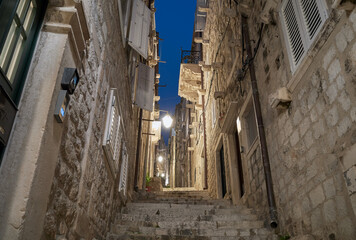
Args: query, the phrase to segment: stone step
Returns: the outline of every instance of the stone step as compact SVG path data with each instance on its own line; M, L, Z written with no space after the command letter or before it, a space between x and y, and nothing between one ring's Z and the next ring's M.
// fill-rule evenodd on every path
M232 206L231 202L221 202L209 200L190 200L166 199L161 200L159 199L147 199L143 200L136 200L135 203L163 203L180 204L199 205L201 204L206 205L214 205L227 206Z
M194 220L186 221L180 221L180 218L175 221L143 221L145 220L138 221L132 220L134 221L126 220L118 220L117 223L120 226L124 226L128 228L133 227L141 227L139 226L147 227L151 227L165 229L185 229L189 230L196 229L220 229L231 228L238 229L263 228L263 221L253 220L228 221L198 221Z
M154 219L161 218L159 219L172 218L197 219L201 219L224 220L239 220L243 219L250 220L255 220L256 217L252 209L247 208L242 206L238 206L226 208L220 206L208 205L194 205L172 204L154 204L136 203L134 204L129 204L121 210L121 215L128 219L130 215L132 219L139 220L150 219Z
M162 214L163 215L189 216L190 215L194 216L203 215L215 215L219 216L242 215L254 215L254 211L252 209L244 208L245 207L225 208L220 206L206 205L187 205L165 204L166 205L158 204L148 206L135 204L136 205L129 205L129 203L126 207L122 208L121 212L122 214L145 215L149 215L149 216Z
M242 237L238 238L234 237L225 237L227 236L219 237L195 236L173 236L169 235L155 236L148 236L140 234L136 234L134 235L112 235L106 239L109 240L238 240L236 239L243 240L278 240L278 236L269 235Z
M139 235L148 237L173 236L199 237L236 237L234 238L241 237L244 239L251 237L261 236L265 237L274 235L268 230L263 228L241 229L230 228L218 229L188 229L174 228L168 229L152 227L136 226L134 227L128 227L130 228L121 227L121 229L117 229L115 234L121 236L127 235L136 236L140 236ZM167 239L173 239L172 237ZM259 237L255 239L260 239Z
M107 240L149 239L160 240L176 239L179 240L189 239L212 240L228 239L253 240L276 240L275 235L263 226L263 221L258 220L254 210L243 206L236 206L232 205L230 200L221 200L211 199L206 191L204 192L191 190L186 192L170 191L166 190L163 192L144 194L138 197L136 201L131 203L127 203L122 209L116 224L111 227L112 231Z
M182 192L178 191L174 192L173 191L171 192L155 192L151 195L153 195L157 198L164 197L172 197L189 198L211 198L208 192L198 192L200 191L194 192Z
M162 212L160 215L154 214L121 214L120 220L125 221L150 221L154 222L163 221L177 221L177 217L181 221L187 221L191 220L200 221L241 221L246 220L253 221L258 220L256 215L249 214L231 215L209 215L205 214L177 213L166 213Z
M125 216L126 215L134 217L151 217L155 216L168 217L174 217L178 218L183 217L214 216L218 219L230 219L231 216L237 219L241 218L246 217L250 219L257 215L253 214L251 209L247 209L236 211L239 213L233 212L236 210L230 209L199 209L195 208L183 209L166 209L162 208L146 209L136 209L133 208L129 209L122 209L121 215ZM226 212L231 213L226 215Z
M133 203L127 203L125 207L126 208L133 208L138 209L136 208L145 209L153 208L156 209L189 209L227 209L240 210L249 209L244 206L236 206L230 205L220 204L216 201L215 204L210 204L204 203L204 202L200 204L180 203L170 203L152 202L154 203L146 202L135 202Z

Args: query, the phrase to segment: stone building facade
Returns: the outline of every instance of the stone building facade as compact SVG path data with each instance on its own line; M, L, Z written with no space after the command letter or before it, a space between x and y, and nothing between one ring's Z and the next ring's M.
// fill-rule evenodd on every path
M235 204L244 204L257 210L267 223L270 206L267 200L272 194L267 194L265 165L263 159L268 152L271 172L271 177L280 234L294 236L308 236L312 239L353 239L356 235L355 169L356 129L355 107L356 97L355 87L356 11L353 1L316 0L305 2L288 0L278 1L263 0L259 1L198 1L197 15L194 42L202 48L203 57L200 62L189 65L181 64L179 91L194 103L194 107L200 117L193 119L192 132L197 132L193 163L204 157L202 134L206 134L207 186L211 195L217 198L231 198ZM261 114L256 110L255 93L251 85L252 72L256 75ZM262 146L261 127L259 115L263 121L267 147ZM203 30L196 27L203 21ZM247 53L247 44L253 50ZM247 19L246 24L242 24L242 19ZM246 40L246 31L251 41Z
M174 142L175 146L170 148L170 155L174 155L175 157L174 173L173 174L174 179L175 187L191 187L191 157L189 149L190 145L189 137L190 131L189 125L190 123L190 114L189 103L187 99L181 98L181 102L176 105L175 112L175 121L174 125L175 133Z
M11 11L17 16L7 16L8 5L0 1L0 13L3 18L8 17L7 22L18 22L12 19L29 19L20 24L17 28L24 28L24 34L29 33L28 39L33 36L32 48L33 53L26 63L29 67L27 75L22 76L23 93L11 99L18 109L8 142L1 142L0 191L0 239L104 239L116 217L121 204L131 199L135 182L143 188L148 163L143 164L148 157L136 157L138 147L142 156L151 156L153 136L148 138L138 132L140 107L136 96L139 92L140 73L136 71L140 63L155 79L157 60L157 42L154 19L154 1L51 1L11 1L16 3ZM130 20L130 16L135 3L145 5L147 28L147 45L141 53L128 44L126 33ZM74 80L78 85L71 96L61 105L57 103L61 90L65 90L61 83L66 68L76 69L79 77ZM11 35L12 31L1 25L1 58L8 56L6 34ZM1 99L12 97L1 82ZM156 116L153 110L143 110L143 117L152 119ZM58 104L62 116L62 124L54 115ZM145 123L142 128L146 133L152 129L151 123ZM149 79L152 85L148 87L154 89L154 79ZM139 172L135 172L137 158L139 166ZM11 71L3 75L11 79ZM23 16L20 9L29 9ZM33 30L28 22L33 20ZM141 145L136 143L141 138ZM5 69L1 64L1 70Z

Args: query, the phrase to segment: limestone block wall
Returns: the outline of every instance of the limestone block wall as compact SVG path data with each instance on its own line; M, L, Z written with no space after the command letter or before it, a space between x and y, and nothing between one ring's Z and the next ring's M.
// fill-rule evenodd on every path
M281 0L271 13L272 21L263 27L261 42L254 60L264 123L266 132L279 220L279 232L293 236L311 234L317 239L352 239L355 235L355 158L350 157L355 152L356 111L353 105L356 101L355 84L356 10L346 12L340 9L332 9L327 0L329 17L323 29L310 49L303 63L292 74L278 12ZM237 80L237 69L241 68L241 45L234 45L236 55L232 56L230 39L241 41L239 22L238 18L225 16L224 8L231 8L228 3L213 1L210 5L204 37L210 42L204 46L204 59L205 63L222 62L222 67L204 75L208 98L206 111L207 121L209 180L209 189L212 195L218 197L218 187L216 161L216 149L222 142L225 146L229 144L220 126L224 123L231 102L237 102L236 116L242 115L249 98L250 85L249 72L240 84ZM257 140L248 152L242 153L246 193L240 201L260 211L261 215L268 216L264 178L259 145ZM249 3L250 11L246 11L249 17L249 27L252 49L257 46L261 24L260 16L264 7L274 1L257 1ZM287 109L273 109L270 104L270 97L279 87L287 87L291 93L292 103ZM217 100L217 126L213 127L211 109L213 95L215 91L223 92L223 98ZM224 157L228 159L230 154L225 150ZM244 136L240 136L242 146L244 141ZM232 177L227 175L227 182ZM236 5L231 7L236 11ZM234 63L233 58L239 59Z
M353 51L355 44L355 29L353 28L355 12L349 15L344 12L331 11L330 28L322 36L311 53L311 61L309 66L301 66L307 68L299 83L292 91L292 103L288 110L282 111L268 111L268 92L279 85L288 85L292 77L288 69L289 65L285 52L276 50L278 45L285 42L273 43L274 35L278 30L268 26L267 32L262 53L257 61L260 83L259 87L268 91L261 93L266 122L274 183L281 224L287 232L293 235L299 235L305 233L311 233L319 238L328 238L333 237L345 239L351 239L355 234L355 215L352 206L354 181L349 181L348 176L353 170L356 160L344 165L344 156L355 145L355 110L352 104L356 101L354 76L355 72L355 66L352 61ZM271 79L280 79L275 82ZM268 68L265 63L269 64Z
M127 185L129 189L127 198L132 190L134 170L136 139L134 134L137 128L137 111L133 111L131 105L131 88L127 73L128 64L126 51L123 47L121 39L117 5L115 1L98 2L94 1L82 1L91 35L86 56L83 62L83 70L81 80L77 90L71 99L68 111L68 115L63 125L62 139L58 156L54 178L48 180L53 181L49 198L43 231L46 238L53 239L59 237L71 239L81 238L90 239L94 238L101 239L105 238L106 234L110 229L110 225L114 220L123 199L118 193L119 171L112 175L109 169L102 146L109 92L111 88L117 88L117 94L121 116L123 120L123 141L129 156L129 160ZM122 158L118 164L120 170Z

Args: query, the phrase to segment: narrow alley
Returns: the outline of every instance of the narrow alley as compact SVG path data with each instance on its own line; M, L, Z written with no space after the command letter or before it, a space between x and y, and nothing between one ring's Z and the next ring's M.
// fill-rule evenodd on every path
M0 240L169 240L215 240L224 239L257 240L356 240L356 1L352 0L135 0L0 0Z

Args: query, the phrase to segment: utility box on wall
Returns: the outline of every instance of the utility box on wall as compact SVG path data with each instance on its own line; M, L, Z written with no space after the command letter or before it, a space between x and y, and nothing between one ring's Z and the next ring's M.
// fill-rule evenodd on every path
M17 109L15 105L11 100L4 90L0 87L0 145L5 146L7 145L8 141L11 131L14 120L16 115Z

